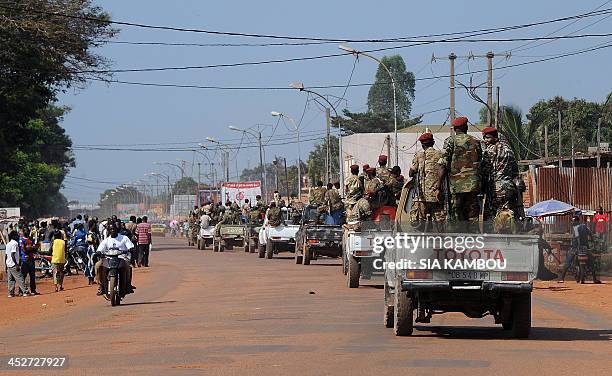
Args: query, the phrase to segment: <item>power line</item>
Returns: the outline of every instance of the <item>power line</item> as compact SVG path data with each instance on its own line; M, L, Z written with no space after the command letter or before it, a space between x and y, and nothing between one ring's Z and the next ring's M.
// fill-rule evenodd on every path
M296 90L290 87L260 86L238 86L232 87L228 86L206 85L193 85L156 83L120 80L106 80L95 78L90 79L110 83L115 83L128 85L177 88L186 88L210 90L234 90L238 91L267 90ZM611 47L612 43L605 42L605 45L597 45L594 47L565 53L544 58L515 64L511 64L501 67L494 67L493 70L502 70L564 58ZM344 84L310 86L311 89L324 89L345 88L346 86L353 87L370 86L374 83L352 83L348 85ZM448 75L436 75L438 76L419 77L415 78L416 81L434 80L451 77ZM468 72L456 73L455 76L462 76L485 72L488 71L485 69Z
M295 36L285 36L269 34L264 34L224 31L180 27L164 26L122 21L104 20L98 18L83 16L33 9L26 7L15 7L15 4L7 3L0 3L0 8L18 11L27 11L27 12L51 16L117 25L160 30L197 33L238 37L309 41L319 42L340 43L368 43L391 42L405 41L410 39L467 34L477 32L499 30L503 31L515 29L535 26L593 16L609 13L612 8L608 8L576 15L559 18L551 20L537 22L500 28L478 29L480 30L437 34L409 37L392 38L368 39L328 38L322 38Z
M350 55L350 53L338 53L305 57L244 62L215 64L196 66L155 67L147 68L114 69L102 70L87 70L75 71L75 73L86 74L125 73L172 71L195 70L251 66L285 63L298 62L325 59ZM420 41L413 44L402 46L394 46L385 48L373 49L365 52L378 52L406 48L424 44L443 43L486 42L506 42L529 41L537 41L544 40L549 41L565 39L569 39L597 37L611 37L612 33L607 33L603 34L588 34L550 37L517 38L495 39L472 39L450 40Z

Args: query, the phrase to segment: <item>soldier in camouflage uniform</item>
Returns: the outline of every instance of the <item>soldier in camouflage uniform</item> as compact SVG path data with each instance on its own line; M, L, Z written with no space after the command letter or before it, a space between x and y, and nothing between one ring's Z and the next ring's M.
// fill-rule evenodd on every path
M316 224L322 224L320 219L322 214L327 212L327 208L325 205L325 195L327 190L323 185L323 181L318 181L315 189L311 190L309 197L309 204L313 206L317 207L317 215L315 221Z
M268 210L267 213L268 224L273 227L276 227L281 225L282 221L282 215L281 210L276 204L276 202L272 201Z
M424 133L417 140L421 142L422 150L418 152L413 160L412 165L409 171L409 176L415 178L415 184L411 210L410 213L410 220L414 227L418 226L426 221L432 221L438 225L443 222L446 218L443 205L438 198L438 190L437 186L439 166L438 162L442 156L442 152L433 148L435 142L432 133Z
M329 215L334 219L334 224L339 224L340 222L341 211L344 209L344 205L340 197L338 190L334 188L334 184L328 182L327 189L325 194L325 198L326 206L329 211Z
M197 215L194 213L190 216L189 220L188 235L188 245L190 246L195 245L197 237L200 227L197 219Z
M290 210L290 217L293 225L299 225L304 207L303 203L298 200L296 194L292 193L290 197L290 201L288 207L289 212Z
M390 192L390 196L388 201L388 205L396 206L401 194L401 191L403 186L403 182L400 182L401 170L400 166L394 166L390 172L389 182L388 187Z
M364 190L365 190L365 181L367 177L367 175L366 171L370 168L369 164L365 164L363 165L362 166L362 172L358 175L359 181L361 185L361 189Z
M363 196L363 187L359 178L359 165L352 165L350 168L351 175L345 182L345 193L346 197L345 201L347 220L353 222L358 220L358 213L355 209L357 203Z
M441 157L438 162L440 166L437 187L440 193L444 178L448 175L451 198L451 209L449 215L451 222L458 221L463 226L457 230L476 231L474 225L478 224L480 209L478 196L481 186L480 170L483 154L480 141L467 133L468 129L468 118L460 117L453 120L451 124L456 133L445 140Z
M388 157L385 155L379 155L378 160L379 167L377 168L376 169L376 175L383 184L383 185L388 186L389 182L390 175L391 175L390 171L387 167L387 163Z
M366 170L367 176L366 184L365 185L364 196L367 200L372 210L382 207L385 203L381 198L381 193L384 189L384 185L382 181L377 177L377 173L375 168L370 168Z
M496 217L503 210L510 210L515 217L518 213L516 209L517 204L518 192L514 182L519 179L518 165L513 152L507 143L499 140L497 128L487 127L482 132L485 145L482 167L483 190L487 195L486 200L491 200L485 204L485 218L492 219Z

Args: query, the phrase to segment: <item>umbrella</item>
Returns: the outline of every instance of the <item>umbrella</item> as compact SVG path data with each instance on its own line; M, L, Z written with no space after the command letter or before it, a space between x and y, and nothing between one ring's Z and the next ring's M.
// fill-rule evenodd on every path
M540 202L525 210L527 215L527 216L536 217L548 216L557 215L562 215L577 210L574 206L557 200L552 199Z

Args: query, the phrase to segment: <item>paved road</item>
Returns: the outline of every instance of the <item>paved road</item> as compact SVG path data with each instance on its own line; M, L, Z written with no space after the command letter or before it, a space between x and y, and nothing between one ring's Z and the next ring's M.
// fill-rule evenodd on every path
M136 293L124 301L125 305L113 308L100 298L79 305L63 318L52 319L45 323L31 323L27 329L4 330L0 342L2 354L69 354L71 368L58 374L89 375L197 375L343 375L404 374L469 375L531 374L546 375L581 374L598 375L609 374L612 364L611 322L605 317L549 299L541 292L534 297L534 328L530 340L514 340L490 319L474 320L456 314L435 316L430 325L417 327L414 337L396 338L382 323L382 291L378 280L357 289L347 289L337 261L316 262L309 266L295 265L292 257L265 260L241 251L218 253L188 249L175 239L156 243L157 250L152 255L152 267L146 270L148 282L140 285ZM37 371L41 375L52 374L47 371ZM13 374L26 375L25 370Z

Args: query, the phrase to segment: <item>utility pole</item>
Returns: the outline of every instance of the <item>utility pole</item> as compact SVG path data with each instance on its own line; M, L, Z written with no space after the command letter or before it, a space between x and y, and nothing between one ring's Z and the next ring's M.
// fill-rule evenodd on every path
M493 108L493 63L494 53L491 51L489 51L486 56L488 60L488 66L487 73L488 71L487 84L487 93L488 91L487 100L487 104L489 109L487 117L488 126L492 126L493 121L491 112Z
M230 181L229 162L229 151L227 151L224 153L225 157L225 174L226 178L225 181L228 182Z
M330 109L326 107L325 111L326 119L326 156L325 167L326 171L325 173L326 179L326 183L329 183L331 180L331 155L330 146L331 148L330 141Z
M289 197L290 194L289 189L288 171L287 166L286 159L287 158L283 157L284 167L285 177L286 193L285 197Z
M495 126L498 130L498 132L501 132L500 115L500 88L498 85L496 88L496 99L497 105L496 103L495 118Z
M198 167L198 181L196 195L196 203L198 206L199 208L200 204L200 193L201 175L201 162L199 162L197 163Z
M455 113L455 64L456 56L453 52L448 56L450 63L450 121L454 120L456 116Z
M562 119L562 115L560 109L558 112L558 160L558 164L559 170L562 166L561 145L561 137Z
M601 136L600 132L601 128L602 118L601 116L598 120L597 129L597 168L600 168L601 164L600 148L601 142Z
M570 113L570 127L571 149L571 156L572 170L570 176L570 204L574 205L573 204L574 198L573 192L574 194L574 185L575 163L575 159L574 152L575 154L574 143L574 134L573 130L574 126L573 119L573 117Z
M546 160L549 156L548 147L548 126L549 125L545 124L544 129L544 147L545 149L544 154Z
M389 135L387 135L385 139L385 141L387 148L387 155L389 158L390 161L391 145L391 139Z
M273 164L275 167L275 175L276 191L279 191L279 160L277 156L275 156L275 158L273 162Z

